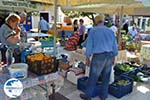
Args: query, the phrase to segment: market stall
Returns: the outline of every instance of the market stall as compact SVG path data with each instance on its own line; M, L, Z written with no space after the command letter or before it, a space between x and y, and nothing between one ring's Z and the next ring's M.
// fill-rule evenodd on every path
M34 97L37 91L33 91L35 92L33 94L32 92L34 88L34 87L42 85L43 83L46 87L44 91L42 88L40 89L46 93L42 96L46 96L45 97L53 93L49 91L52 91L52 86L51 88L49 84L52 84L54 82L57 84L56 81L59 82L60 85L63 85L63 79L57 72L55 73L51 73L46 75L40 76L38 76L32 73L28 72L28 77L25 79L21 80L21 81L23 85L23 92L17 99L21 100L30 99ZM0 95L1 93L0 98L2 100L8 100L11 99L7 96L5 94L3 90L4 86L4 84L7 80L11 78L9 74L10 73L4 72L2 74L1 72L0 79L0 90L1 88ZM57 89L58 89L62 86L57 85L56 90ZM41 94L43 94L42 91ZM37 87L39 88L41 87Z
M43 50L41 41L35 41L33 37L37 36L40 37L46 37L51 35L40 33L28 33L28 43L20 43L18 45L22 51L23 48L23 50L21 53L21 61L22 63L18 63L19 65L23 63L25 64L28 65L28 66L25 73L20 72L16 70L17 71L13 73L11 72L14 72L9 69L14 68L10 66L12 65L8 66L3 65L3 68L0 73L0 90L1 88L0 95L0 100L9 100L10 98L5 94L3 89L4 87L5 82L9 79L13 77L18 79L22 82L23 86L23 93L17 98L15 99L23 100L27 99L31 99L37 96L37 94L41 95L47 99L40 99L43 100L49 100L49 95L51 95L53 90L53 89L57 92L63 84L64 82L64 78L60 75L58 74L56 61L55 57L53 60L53 56L50 53L46 54L45 53ZM24 76L17 76L20 75L24 75L24 73L26 77L22 78ZM52 87L53 84L55 84L55 87ZM35 91L37 90L41 91L39 92ZM18 66L17 69L19 68ZM25 45L27 44L27 46ZM53 53L53 50L52 51Z

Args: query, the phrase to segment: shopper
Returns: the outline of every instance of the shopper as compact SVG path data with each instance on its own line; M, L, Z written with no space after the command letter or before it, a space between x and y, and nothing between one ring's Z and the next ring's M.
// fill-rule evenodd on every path
M12 48L14 51L14 48L16 45L20 40L20 34L21 30L19 26L20 21L20 17L16 14L11 14L5 19L5 23L1 26L0 31L1 49L0 47L2 54L2 60L5 64L6 60L5 53L7 49L8 48Z
M124 24L122 29L125 30L125 34L127 34L129 30L128 31L129 23L127 20L125 24Z
M78 20L76 18L73 23L73 26L74 32L77 32L79 27L78 26Z
M22 43L26 43L27 41L27 34L26 30L24 26L24 22L26 21L27 14L25 12L21 12L19 15L21 19L20 22L19 27L21 28L21 32L20 37L21 35L21 41Z
M132 26L132 28L130 29L128 34L134 37L136 36L138 32L137 31L135 27L136 26Z
M117 43L113 31L105 26L104 25L104 15L99 15L95 17L95 22L96 26L91 29L88 35L86 47L86 65L89 66L90 66L90 70L89 79L87 85L86 91L85 94L80 94L80 97L85 100L91 100L90 96L94 90L94 88L96 85L100 76L102 76L101 83L101 94L99 95L100 99L100 100L104 100L107 98L108 94L108 88L110 76L111 70L112 65L114 61L114 57L118 54ZM91 62L90 61L90 57L92 57Z
M118 30L118 29L114 23L112 23L112 26L110 28L114 33L117 38Z
M38 32L47 33L50 28L49 23L42 17L41 17L39 22L38 25Z
M84 26L83 23L84 25L84 20L82 19L79 20L80 24L79 31L80 38L78 44L79 48L82 48L81 43L82 45L82 41L83 43L86 38L86 32L85 34L86 30L85 24Z

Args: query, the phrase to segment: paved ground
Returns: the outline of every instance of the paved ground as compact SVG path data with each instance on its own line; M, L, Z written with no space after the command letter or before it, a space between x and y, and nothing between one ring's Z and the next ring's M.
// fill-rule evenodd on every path
M134 85L133 92L119 99L118 99L115 97L111 95L108 96L107 100L150 100L150 83L134 83ZM79 94L82 93L82 92L77 89L76 85L69 82L70 81L65 80L64 86L60 89L59 93L60 93L69 99L72 100L83 100L81 99L80 99ZM93 100L99 100L99 98L97 97L93 98L91 99Z
M148 83L134 83L133 92L119 99L111 95L108 96L107 100L150 100L150 82ZM60 89L59 93L60 93L69 99L72 100L83 100L81 99L80 99L79 94L82 93L82 92L78 90L75 84L73 84L65 79L64 84L64 86ZM62 51L64 55L65 54L69 56L71 52L69 52L65 50L64 50L61 48L60 50L62 54ZM99 98L97 97L93 98L91 99L93 100L99 100Z

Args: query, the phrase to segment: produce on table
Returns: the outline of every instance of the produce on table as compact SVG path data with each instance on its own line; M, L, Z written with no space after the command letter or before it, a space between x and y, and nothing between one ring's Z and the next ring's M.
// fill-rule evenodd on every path
M40 75L44 74L48 74L48 73L52 72L55 66L54 67L55 63L55 59L48 54L39 53L35 53L37 54L27 55L26 59L27 57L27 63L29 66L29 70L35 73Z
M54 40L54 36L52 35L53 36L49 36L46 38L40 38L39 41L53 41Z
M122 39L126 41L130 41L133 40L133 37L128 35L124 35L123 34Z
M119 70L126 71L131 71L135 68L130 66L131 65L125 64L117 64L116 66Z
M116 84L121 85L128 85L130 81L129 80L125 80L121 79L123 80L118 80L116 83Z
M126 42L126 49L130 51L130 50L133 51L137 49L137 44L133 42Z

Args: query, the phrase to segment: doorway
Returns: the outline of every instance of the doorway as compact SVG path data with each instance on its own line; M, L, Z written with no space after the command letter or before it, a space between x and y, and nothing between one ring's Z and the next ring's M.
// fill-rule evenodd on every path
M40 17L43 17L49 24L50 20L50 12L48 11L40 11Z

